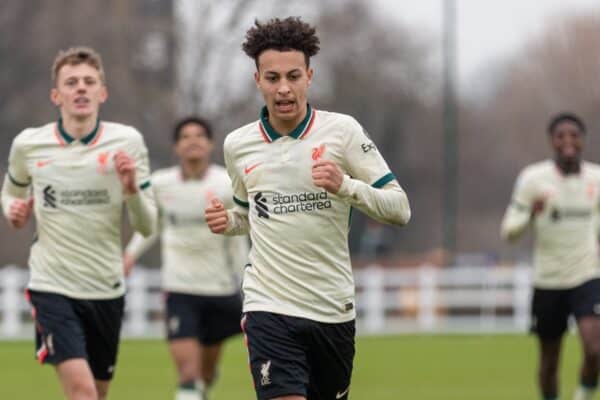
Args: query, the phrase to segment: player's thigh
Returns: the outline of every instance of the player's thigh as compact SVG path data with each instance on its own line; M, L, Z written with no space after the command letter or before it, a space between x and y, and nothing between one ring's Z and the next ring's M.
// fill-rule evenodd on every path
M192 379L196 379L199 375L199 363L201 352L200 345L196 338L183 338L169 339L168 344L170 353L177 368L180 380L184 381Z
M77 311L81 318L85 321L84 325L86 341L86 348L88 355L88 361L95 379L102 381L110 381L114 374L119 346L120 334L124 310L124 297L114 298L116 299L99 300L77 301L76 306Z
M579 334L582 340L583 348L586 353L598 353L600 350L600 279L593 279L573 289L571 296L571 302L572 312L577 321Z
M535 288L532 301L531 312L531 331L539 337L541 341L553 341L561 338L567 328L569 314L570 314L569 289L565 290L543 289Z
M28 296L32 306L32 313L35 319L36 339L36 358L41 362L56 365L66 360L79 358L83 359L87 358L85 335L82 322L75 313L71 299L58 294L29 290Z
M67 398L69 399L78 398L82 398L89 399L96 398L97 394L96 387L92 373L86 360L82 358L75 358L66 360L56 365L56 369L59 380Z
M600 279L592 279L571 290L570 295L570 304L572 313L577 320L584 317L600 318Z
M205 346L211 346L219 344L230 337L241 333L240 321L242 314L242 300L239 294L227 296L217 296L203 297L202 304L198 323L199 341Z
M309 347L310 381L308 398L312 400L341 399L348 399L355 352L355 320L346 322L333 324L314 322L311 330Z
M246 342L248 347L250 367L258 399L263 400L291 397L303 398L307 396L309 380L309 367L306 355L306 345L300 332L302 328L299 324L304 323L300 319L267 312L249 312L244 315L242 324L246 338Z
M166 310L165 321L168 341L186 338L198 338L199 334L198 328L200 311L198 307L198 301L197 296L174 292L166 292Z

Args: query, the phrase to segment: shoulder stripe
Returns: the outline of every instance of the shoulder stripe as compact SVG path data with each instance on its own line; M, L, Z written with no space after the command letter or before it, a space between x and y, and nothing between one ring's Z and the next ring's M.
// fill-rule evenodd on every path
M235 203L243 207L248 208L249 208L249 203L247 202L245 202L239 199L234 196L233 195L233 199Z
M144 190L151 186L151 181L149 180L143 183L139 186L140 190Z
M395 175L393 173L389 172L389 173L385 175L372 184L371 186L375 188L381 188L387 184L388 183L396 179Z
M511 204L516 210L525 212L529 211L529 207L526 205L513 200Z
M7 174L9 178L10 181L15 185L21 187L28 187L30 184L30 182L26 183L18 182L20 181L16 180L9 172Z

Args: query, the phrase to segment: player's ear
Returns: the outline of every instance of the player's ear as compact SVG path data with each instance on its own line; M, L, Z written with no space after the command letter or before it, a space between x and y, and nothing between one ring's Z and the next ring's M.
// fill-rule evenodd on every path
M259 87L260 77L259 71L257 69L254 73L254 79L256 83L257 87Z
M100 104L103 104L108 98L108 91L106 87L106 86L103 85L101 89L100 94L99 101L100 99Z
M312 82L312 80L314 73L314 69L309 67L307 71L308 83L308 85L309 87Z
M59 107L62 105L62 101L60 97L60 94L57 88L55 87L51 89L50 94L50 99L53 104L58 107Z

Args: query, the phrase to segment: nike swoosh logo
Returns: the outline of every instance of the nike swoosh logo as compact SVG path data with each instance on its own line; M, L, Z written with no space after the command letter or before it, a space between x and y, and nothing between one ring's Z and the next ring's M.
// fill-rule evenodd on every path
M244 172L246 175L248 174L257 167L262 164L262 162L258 162L260 163L257 163L248 167L244 168Z
M350 387L350 385L347 389L342 392L337 392L336 395L336 400L338 400L345 396L349 391Z
M37 161L36 165L38 168L42 168L46 166L51 163L52 160L41 160Z

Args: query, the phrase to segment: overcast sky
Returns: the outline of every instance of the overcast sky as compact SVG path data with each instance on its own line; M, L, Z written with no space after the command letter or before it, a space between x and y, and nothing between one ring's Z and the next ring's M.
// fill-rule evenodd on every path
M457 0L458 12L458 48L460 79L462 84L495 60L510 54L529 38L548 28L554 17L558 17L561 12L574 13L583 13L600 12L600 1L596 0ZM428 31L435 35L439 35L441 28L443 0L378 0L382 6L377 7L388 15L394 15L402 19L415 29Z

